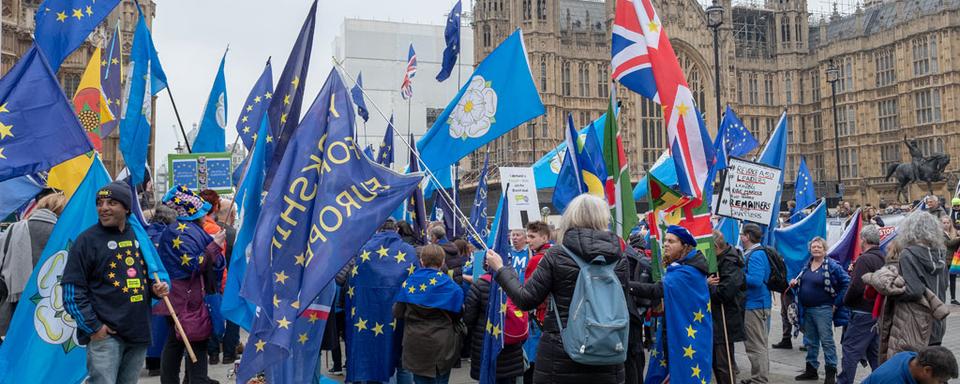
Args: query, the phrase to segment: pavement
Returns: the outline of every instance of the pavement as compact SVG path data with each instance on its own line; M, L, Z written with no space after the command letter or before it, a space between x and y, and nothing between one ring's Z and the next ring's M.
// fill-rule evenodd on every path
M799 346L803 344L800 338L793 338L793 344L794 348L790 350L769 349L770 368L769 383L790 383L795 382L792 378L804 370L806 352L800 351ZM944 346L955 352L960 351L960 306L951 305L951 314L947 319L947 329L943 342ZM218 364L209 367L209 377L225 384L236 382L232 375L233 365ZM469 377L469 361L463 361L463 367L453 370L449 384L473 384L477 382ZM735 354L736 360L741 372L737 380L748 378L750 370L750 365L744 350L742 343L737 343ZM771 321L770 338L770 344L779 342L782 329L781 325L779 307L775 300ZM139 383L148 384L160 384L159 377L147 377L144 370ZM857 372L857 383L870 373L869 367L865 368L860 367ZM323 352L323 371L328 371L331 359L328 352ZM842 360L842 352L840 346L840 329L835 327L835 337L838 349L838 355ZM343 383L344 376L328 376L333 380ZM822 383L823 366L821 362L820 374ZM949 383L960 383L960 380L953 380ZM823 358L821 353L820 359L822 363ZM242 340L247 336L242 335Z

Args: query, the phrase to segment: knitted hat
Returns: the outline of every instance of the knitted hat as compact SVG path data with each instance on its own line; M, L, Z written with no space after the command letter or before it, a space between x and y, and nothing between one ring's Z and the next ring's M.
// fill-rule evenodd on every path
M211 205L203 200L196 192L183 185L179 185L169 190L161 200L167 207L174 209L177 213L178 220L191 221L201 218L207 214L211 208Z
M681 243L694 247L698 246L696 240L692 234L685 228L680 226L674 225L670 225L667 229L667 233L678 237Z
M953 199L952 197L951 204L954 205L960 205L960 197L954 197Z
M97 200L108 198L121 203L127 210L131 209L132 194L129 185L121 181L114 181L99 190L97 196Z

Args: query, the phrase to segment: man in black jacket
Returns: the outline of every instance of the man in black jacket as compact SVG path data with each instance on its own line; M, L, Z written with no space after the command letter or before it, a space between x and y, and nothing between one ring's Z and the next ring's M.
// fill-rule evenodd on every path
M708 278L710 287L714 332L714 355L713 364L714 378L718 384L731 384L736 382L736 362L732 358L735 342L743 341L745 337L743 325L746 290L743 259L739 250L729 245L719 230L714 230L713 234L718 268L718 273Z
M861 360L866 359L872 370L877 368L879 344L878 334L874 326L876 322L872 315L873 301L864 299L865 284L862 279L863 274L875 272L885 264L885 251L879 247L880 239L879 228L875 225L867 225L861 229L860 235L863 252L854 262L850 285L844 297L844 303L851 311L851 317L841 340L842 350L841 374L837 377L837 383L842 384L853 383L856 375L857 365Z
M627 299L627 305L630 317L629 339L627 357L625 364L626 376L626 384L642 384L645 365L644 344L644 331L645 315L648 309L654 306L653 300L631 295ZM635 236L630 237L630 246L626 247L624 254L627 258L629 270L629 282L652 283L651 265L640 242L635 241Z

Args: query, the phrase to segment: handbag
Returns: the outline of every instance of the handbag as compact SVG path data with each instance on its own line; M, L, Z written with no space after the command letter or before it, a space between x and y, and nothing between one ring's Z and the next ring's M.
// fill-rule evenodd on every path
M207 340L211 335L213 326L204 296L204 285L202 276L195 274L189 279L175 280L171 281L171 288L168 297L175 311L188 340L192 342ZM170 316L166 306L159 303L154 309L154 314ZM177 339L183 341L179 332L175 332Z

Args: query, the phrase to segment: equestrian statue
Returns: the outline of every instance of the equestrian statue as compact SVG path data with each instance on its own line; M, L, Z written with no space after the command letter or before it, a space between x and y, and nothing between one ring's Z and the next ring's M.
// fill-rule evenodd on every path
M908 186L912 183L916 183L921 181L926 182L929 194L933 196L933 192L931 183L945 180L944 171L950 160L948 155L941 153L934 153L927 157L923 156L922 152L917 145L916 141L910 141L904 136L904 142L908 148L912 158L911 163L898 163L892 164L887 167L885 180L895 177L897 181L897 197L899 201L910 201ZM905 200L899 200L902 195Z

